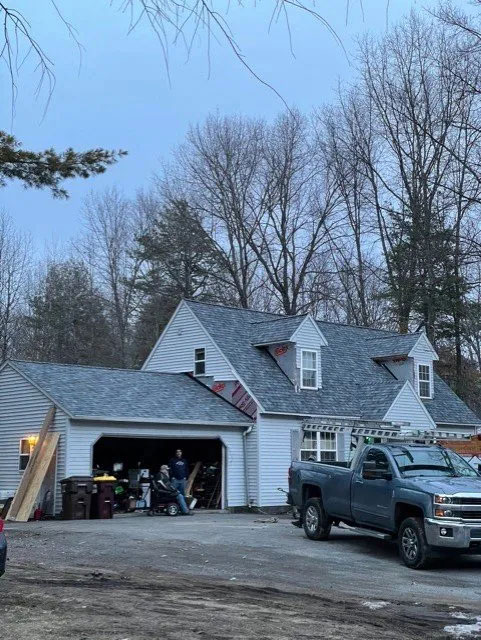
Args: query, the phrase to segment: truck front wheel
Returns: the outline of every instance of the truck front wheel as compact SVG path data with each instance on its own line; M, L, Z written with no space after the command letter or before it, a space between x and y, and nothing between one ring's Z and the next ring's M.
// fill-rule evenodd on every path
M307 537L313 540L326 540L330 533L332 523L326 514L322 506L321 501L317 498L309 498L304 505L303 520L303 525L304 531Z
M399 550L400 556L407 567L414 569L421 569L426 568L429 563L430 557L430 548L426 541L423 523L422 519L417 517L408 517L402 523L398 533Z

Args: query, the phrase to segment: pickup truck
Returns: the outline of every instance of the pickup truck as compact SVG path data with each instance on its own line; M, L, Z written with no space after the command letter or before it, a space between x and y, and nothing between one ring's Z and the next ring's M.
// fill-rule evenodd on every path
M385 539L397 540L401 558L407 566L413 569L425 568L433 556L441 550L456 552L481 552L481 476L461 457L454 452L439 445L401 444L371 444L361 447L351 463L293 462L289 472L289 486L288 503L299 509L300 517L296 525L303 528L307 537L313 540L327 540L332 526L348 525L359 532Z
M3 532L4 525L4 521L0 519L0 577L5 573L7 553L7 544L5 536Z

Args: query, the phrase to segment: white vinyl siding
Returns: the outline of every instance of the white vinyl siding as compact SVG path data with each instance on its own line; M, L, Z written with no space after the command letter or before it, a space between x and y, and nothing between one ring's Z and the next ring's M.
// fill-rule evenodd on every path
M410 384L406 383L403 387L395 400L382 420L395 422L410 423L408 428L421 429L433 429L437 427Z
M291 431L301 431L302 419L291 418L282 416L274 416L260 415L258 419L259 439L259 499L258 506L280 506L285 505L285 495L277 488L288 489L288 471L292 461L292 441L293 437Z
M50 400L8 364L0 373L0 489L1 495L12 494L16 491L23 472L19 470L19 444L21 439L39 433L48 410L52 404ZM55 493L56 511L60 511L61 499L61 494L58 482L65 477L66 442L69 420L63 410L57 409L55 420L51 430L61 433L57 450L57 465ZM40 495L38 501L42 501L44 496Z
M104 436L151 438L159 437L180 439L185 438L220 438L226 447L226 465L225 490L227 502L226 507L246 506L243 452L243 437L241 428L231 427L206 427L182 425L155 425L149 426L138 424L121 424L72 421L70 429L69 444L69 454L67 466L67 475L90 475L92 466L93 448L98 439Z
M206 368L205 375L211 376L216 380L235 380L231 367L190 309L186 304L181 304L175 316L162 335L149 358L144 365L144 370L149 371L169 372L176 373L194 371L194 349L205 349Z

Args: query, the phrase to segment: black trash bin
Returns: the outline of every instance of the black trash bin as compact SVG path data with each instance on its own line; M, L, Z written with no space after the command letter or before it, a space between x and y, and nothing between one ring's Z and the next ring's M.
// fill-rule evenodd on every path
M94 492L92 496L91 513L91 518L100 519L108 519L113 518L114 505L115 499L115 488L117 481L116 477L104 475L105 476L98 476L94 478L95 486Z
M91 502L93 487L93 478L89 476L73 476L64 479L60 482L62 490L62 517L66 520L90 519Z

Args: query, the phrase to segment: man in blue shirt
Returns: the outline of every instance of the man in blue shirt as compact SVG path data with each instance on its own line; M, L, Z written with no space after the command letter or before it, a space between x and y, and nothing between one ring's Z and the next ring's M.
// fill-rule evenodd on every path
M185 497L185 486L189 471L188 461L183 457L183 453L181 449L177 449L174 457L169 462L171 484Z

